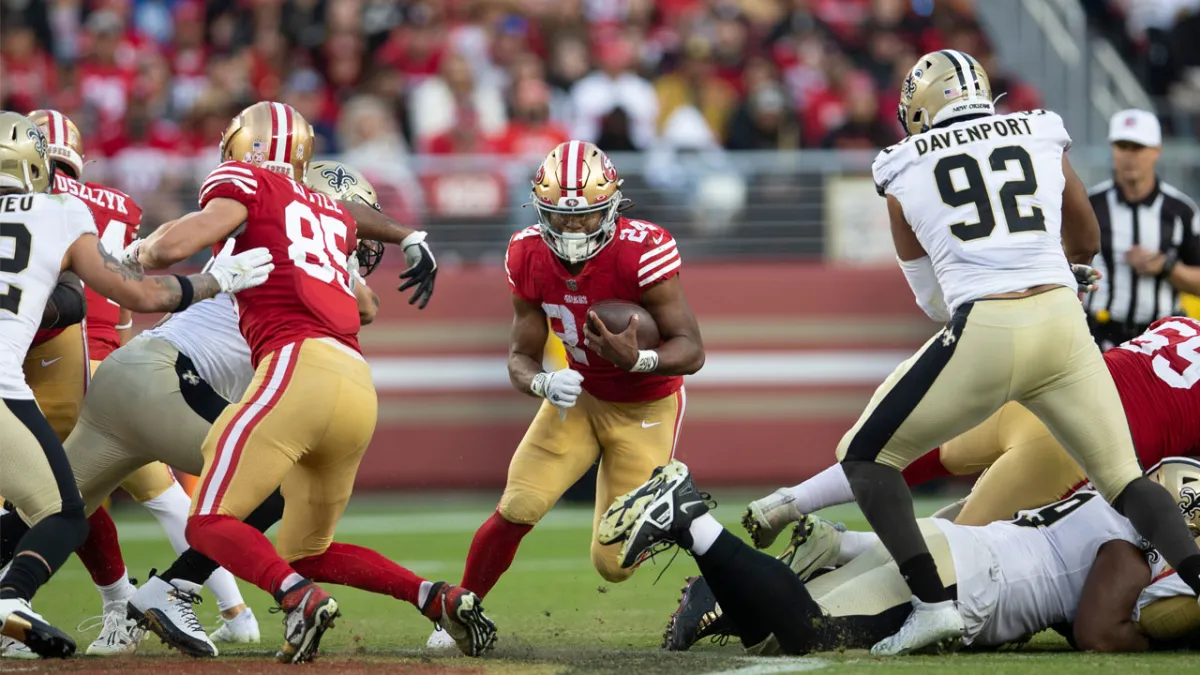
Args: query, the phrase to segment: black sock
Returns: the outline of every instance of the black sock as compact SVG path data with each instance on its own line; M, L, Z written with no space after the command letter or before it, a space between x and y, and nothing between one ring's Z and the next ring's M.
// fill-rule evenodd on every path
M723 613L737 628L737 633L746 647L754 646L774 633L784 652L790 654L803 654L812 650L814 635L811 622L821 616L821 611L798 578L786 564L749 546L727 531L723 531L706 554L696 557L697 564L721 606Z
M916 520L911 495L900 471L888 466L868 461L843 461L842 466L857 502L867 520L893 558L898 564L913 594L926 603L941 602L950 599L942 583Z
M1114 508L1128 518L1140 534L1148 540L1191 588L1200 595L1200 551L1180 513L1178 505L1169 490L1148 478L1142 477L1130 482L1113 503Z
M189 548L176 559L169 568L157 575L165 581L181 579L202 585L219 568L218 564L194 549ZM263 533L282 518L284 503L281 491L277 490L245 518L244 522Z
M53 573L58 570L70 555L87 538L88 524L83 514L82 504L76 504L76 508L50 515L28 530L19 542L10 567L2 582L3 588L0 592L0 599L16 598L31 600L38 589L47 582Z
M12 560L21 538L31 529L20 517L14 508L7 513L0 516L0 568Z

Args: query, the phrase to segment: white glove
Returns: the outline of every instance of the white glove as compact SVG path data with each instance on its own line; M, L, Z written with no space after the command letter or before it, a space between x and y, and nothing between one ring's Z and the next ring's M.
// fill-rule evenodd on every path
M582 391L581 384L584 378L582 374L572 369L565 369L556 371L539 373L533 379L530 389L535 395L543 397L553 405L562 409L573 407Z
M401 292L413 287L417 288L410 298L409 305L419 302L418 309L424 309L428 303L434 291L434 285L438 269L436 261L427 243L425 243L426 233L422 231L418 231L411 234L403 240L401 244L408 268L399 275L403 282L397 289Z
M233 247L231 241L208 263L206 272L217 280L222 292L234 293L261 285L266 281L270 273L274 268L270 251L265 247L254 248L235 255L229 255Z
M352 251L348 257L347 268L351 290L353 290L361 283L365 283L360 271L360 265L358 257L356 253Z
M122 252L120 258L122 264L128 267L136 267L140 266L138 255L140 251L140 246L144 240L135 238Z

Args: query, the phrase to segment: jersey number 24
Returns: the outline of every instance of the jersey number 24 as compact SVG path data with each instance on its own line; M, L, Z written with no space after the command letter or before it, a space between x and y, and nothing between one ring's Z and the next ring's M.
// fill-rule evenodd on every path
M978 220L974 222L958 222L950 226L951 233L960 240L966 242L991 236L997 224L992 198L982 173L980 163L974 156L965 153L943 157L935 166L934 174L940 197L946 205L957 208L973 204L976 208ZM1038 186L1031 158L1026 149L1020 146L1005 146L994 149L987 161L994 172L1008 171L1010 162L1018 162L1022 177L1003 184L997 194L1009 232L1045 231L1044 214L1038 206L1027 206L1028 214L1023 214L1017 200L1019 196L1031 196L1036 193ZM965 188L954 180L955 171L961 171L965 179Z

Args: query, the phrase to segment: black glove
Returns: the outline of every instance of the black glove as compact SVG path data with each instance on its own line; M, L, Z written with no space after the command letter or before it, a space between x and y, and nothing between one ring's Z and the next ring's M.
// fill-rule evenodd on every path
M1098 289L1096 282L1102 278L1101 273L1089 265L1079 264L1072 264L1071 268L1077 282L1079 293L1086 293L1094 291Z
M417 288L409 300L410 305L419 302L418 309L424 309L428 303L434 291L434 284L437 273L437 264L431 250L425 242L426 233L422 231L417 231L405 238L401 243L409 268L399 275L405 281L399 286L398 291L402 292L410 288Z

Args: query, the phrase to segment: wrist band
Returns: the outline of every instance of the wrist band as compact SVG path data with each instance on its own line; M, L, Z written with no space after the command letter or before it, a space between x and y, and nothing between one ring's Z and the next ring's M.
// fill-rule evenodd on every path
M180 302L172 311L173 313L182 311L188 307L192 302L194 295L194 288L192 283L188 277L176 273L174 276L180 284L181 290L181 298Z
M549 374L545 372L536 374L531 382L530 390L534 395L545 398L545 388L549 379Z
M120 330L129 329L133 327L133 322L132 320L127 323L113 326L115 329Z
M638 359L630 372L652 372L657 368L659 361L659 356L655 350L639 350L638 355Z
M1179 252L1174 249L1166 253L1162 270L1158 276L1163 279L1168 279L1173 269L1178 262Z

